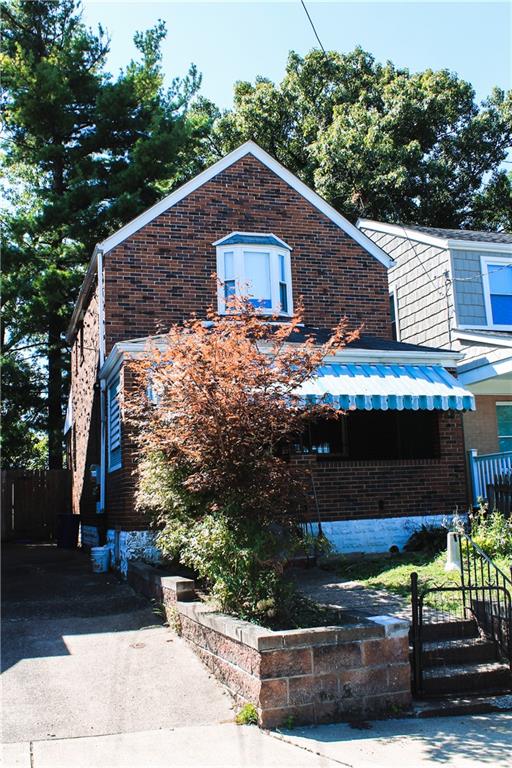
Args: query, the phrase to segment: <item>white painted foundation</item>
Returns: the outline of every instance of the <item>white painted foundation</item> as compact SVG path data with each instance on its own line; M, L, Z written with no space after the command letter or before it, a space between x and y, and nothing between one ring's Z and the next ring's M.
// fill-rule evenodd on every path
M426 515L420 516L337 521L321 523L322 531L333 547L334 551L340 553L352 553L356 552L373 553L379 553L388 552L392 546L402 550L410 536L423 525L448 526L452 519L453 515ZM313 534L318 534L318 524L312 523Z

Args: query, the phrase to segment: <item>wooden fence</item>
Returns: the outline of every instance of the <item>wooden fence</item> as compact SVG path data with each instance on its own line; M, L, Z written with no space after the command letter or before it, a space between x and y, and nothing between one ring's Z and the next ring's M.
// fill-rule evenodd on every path
M487 486L487 496L490 510L496 509L503 513L506 517L512 516L512 473L508 473L501 475L497 475L492 483Z
M71 512L71 472L67 470L46 470L36 471L18 469L14 470L1 470L1 484L2 518L1 533L2 541L23 539L38 540L52 540L56 533L56 520L58 514Z

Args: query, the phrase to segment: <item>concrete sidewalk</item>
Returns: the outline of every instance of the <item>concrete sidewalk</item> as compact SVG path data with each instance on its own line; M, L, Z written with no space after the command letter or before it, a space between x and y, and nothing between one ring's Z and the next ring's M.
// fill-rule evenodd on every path
M349 768L424 768L441 764L444 768L508 768L512 765L512 714L499 714L445 718L391 720L360 724L358 728L343 724L302 728L284 733L264 732L253 726L240 727L230 724L186 727L135 733L4 745L3 768L335 768L340 765Z

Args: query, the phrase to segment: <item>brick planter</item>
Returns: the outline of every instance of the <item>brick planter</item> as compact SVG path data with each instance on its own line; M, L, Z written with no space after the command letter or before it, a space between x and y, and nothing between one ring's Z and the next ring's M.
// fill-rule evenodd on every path
M208 668L228 689L239 705L250 701L257 707L261 726L276 727L291 721L297 724L309 724L355 718L365 718L395 714L410 705L410 668L408 654L408 623L389 616L378 616L337 627L274 631L216 612L203 603L194 601L194 582L180 577L161 577L156 570L147 565L161 583L163 602L173 623L179 622L182 634ZM152 580L139 578L141 565L137 564L137 586ZM127 579L136 586L130 575L133 567L130 563Z

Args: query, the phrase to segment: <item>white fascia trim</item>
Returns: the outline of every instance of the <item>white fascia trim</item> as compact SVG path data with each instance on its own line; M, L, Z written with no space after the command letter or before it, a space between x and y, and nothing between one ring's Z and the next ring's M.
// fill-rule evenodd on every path
M498 361L492 364L481 365L481 366L466 371L458 370L458 381L465 386L489 379L499 376L507 374L512 372L512 357L505 360Z
M429 245L448 248L448 241L442 238L429 235L406 227L401 225L392 224L361 218L355 223L358 228L366 229L412 240Z
M498 336L487 334L480 334L476 331L472 332L459 331L458 329L454 329L454 338L459 340L468 341L485 344L486 345L497 346L512 347L512 337L508 339ZM464 328L467 326L459 326Z
M506 243L493 243L486 241L472 241L453 238L453 239L431 235L400 225L386 223L368 219L360 218L355 225L359 228L366 229L405 238L426 244L456 250L471 250L484 251L508 254L512 254L512 244Z
M253 141L247 141L236 149L124 226L99 245L105 254L111 250L159 215L167 210L207 182L245 156L251 154L307 200L385 266L390 268L392 261L375 243L340 214L328 203Z
M463 359L463 355L457 352L435 351L424 350L426 352L361 349L350 349L350 345L345 348L325 358L325 362L368 362L389 364L402 362L409 365L437 365L447 368L456 368L457 364ZM118 372L124 360L147 354L149 350L149 339L142 339L134 342L119 342L115 344L99 373L99 378L109 380ZM162 352L167 348L167 340L163 337L150 342ZM271 345L263 343L259 345L262 352L270 353L272 349ZM296 347L295 343L286 346Z
M272 237L280 243L282 247L290 251L294 250L286 242L274 234L273 233L251 232L234 231L217 241L212 243L213 246L220 246L224 244L224 242L233 236L237 235L239 236L262 237ZM259 245L257 244L248 244L251 245ZM240 245L244 245L241 242Z

